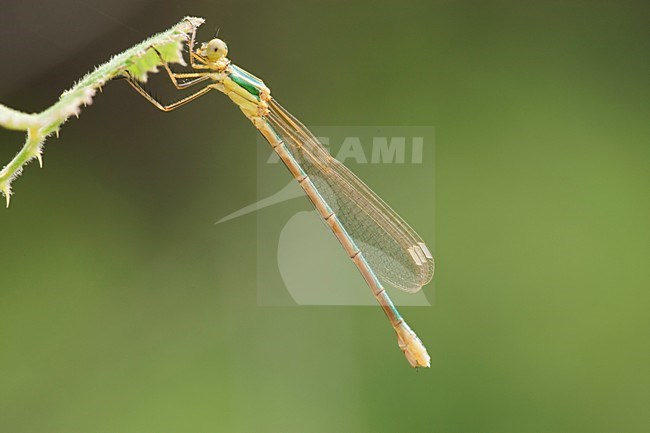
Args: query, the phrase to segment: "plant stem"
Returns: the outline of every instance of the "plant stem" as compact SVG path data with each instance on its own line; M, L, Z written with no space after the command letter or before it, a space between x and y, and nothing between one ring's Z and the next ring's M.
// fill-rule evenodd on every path
M5 195L7 207L9 206L11 194L11 184L21 173L25 165L36 157L42 167L42 150L45 139L54 132L58 135L59 128L73 115L79 116L82 106L90 105L97 89L101 89L104 84L117 76L127 74L141 81L146 81L148 73L156 73L163 62L185 64L182 54L183 43L187 40L188 34L205 21L201 18L187 17L167 31L157 34L119 54L89 73L70 89L64 92L56 103L39 113L24 113L0 104L0 126L10 130L27 131L27 139L18 154L0 171L0 191Z

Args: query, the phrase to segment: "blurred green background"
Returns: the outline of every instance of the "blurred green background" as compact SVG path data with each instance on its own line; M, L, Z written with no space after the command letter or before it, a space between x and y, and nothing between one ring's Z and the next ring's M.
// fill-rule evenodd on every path
M565 1L275 2L7 1L0 6L0 102L23 111L40 111L93 66L190 14L207 18L200 39L210 38L218 26L235 62L263 78L283 104L308 125L433 125L436 129L435 197L424 189L365 171L364 178L434 246L437 263L435 306L401 309L432 354L432 369L416 372L408 366L379 307L258 307L254 253L257 233L254 214L216 227L213 221L256 200L256 140L253 128L224 95L210 95L174 113L159 113L121 81L110 83L86 111L63 127L60 139L47 141L42 171L32 164L15 183L11 208L0 213L0 432L306 432L356 431L395 432L646 432L650 423L650 317L650 235L649 16L646 2ZM0 130L0 161L7 162L22 142L22 135ZM367 290L361 279L349 290Z

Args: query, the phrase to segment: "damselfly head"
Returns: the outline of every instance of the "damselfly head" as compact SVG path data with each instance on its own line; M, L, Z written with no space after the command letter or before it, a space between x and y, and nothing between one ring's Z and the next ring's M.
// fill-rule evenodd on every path
M215 62L227 56L228 50L226 43L220 39L215 38L207 42L202 44L198 54L206 58L211 62Z

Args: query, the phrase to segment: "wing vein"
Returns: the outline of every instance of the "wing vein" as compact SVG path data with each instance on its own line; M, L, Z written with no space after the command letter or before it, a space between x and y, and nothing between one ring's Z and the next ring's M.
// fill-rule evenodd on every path
M382 280L404 291L415 292L432 279L434 268L433 258L419 251L424 242L408 224L349 169L330 155L309 130L275 101L269 103L270 112L266 120L282 138L288 150L309 176L319 192L333 209L348 233L353 238L375 272ZM417 252L414 257L411 252Z

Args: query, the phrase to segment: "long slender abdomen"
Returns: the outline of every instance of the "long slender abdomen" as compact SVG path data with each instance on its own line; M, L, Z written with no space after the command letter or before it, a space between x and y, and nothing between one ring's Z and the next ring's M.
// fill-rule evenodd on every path
M334 212L321 195L311 180L288 150L282 140L276 132L267 122L261 125L256 125L305 192L320 215L326 222L371 289L373 294L387 316L393 328L397 334L399 347L404 353L410 364L414 367L430 367L430 358L423 344L402 318L383 287L354 241L349 235Z

